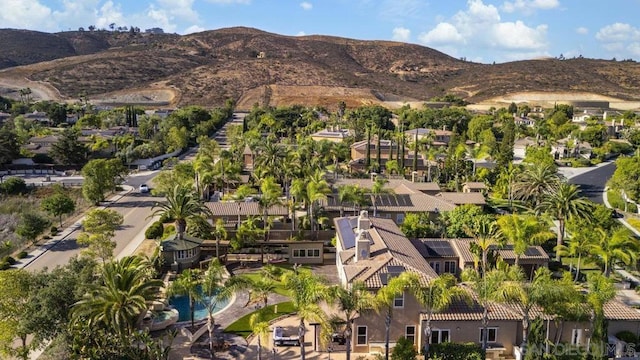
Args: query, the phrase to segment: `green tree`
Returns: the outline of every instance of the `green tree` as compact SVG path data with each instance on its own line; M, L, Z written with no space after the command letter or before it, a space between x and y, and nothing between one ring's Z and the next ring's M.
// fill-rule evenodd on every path
M64 165L81 165L85 163L87 158L87 148L79 141L80 131L74 128L66 128L59 139L52 147L50 154L55 160Z
M56 193L44 199L41 203L41 208L45 211L54 216L58 217L59 221L60 227L62 227L62 216L66 214L72 214L75 210L75 202L69 196L62 192L56 192Z
M172 152L186 148L188 144L189 137L188 135L188 131L186 127L177 128L172 126L166 135L165 141L167 145L167 151Z
M340 315L333 319L332 322L342 322L346 323L346 330L353 335L353 322L356 317L361 316L368 311L375 309L375 296L369 290L363 282L356 281L350 284L348 288L343 287L340 285L335 285L330 288L330 297L339 310ZM346 338L346 360L350 360L351 348L351 335Z
M223 219L220 218L216 220L216 221L213 233L216 243L216 258L219 259L220 257L219 249L220 243L222 240L226 240L228 235L226 230L225 227L225 223Z
M147 304L156 299L163 284L161 280L150 278L150 264L142 258L134 256L128 256L119 260L105 263L102 269L100 284L95 286L78 302L74 306L72 310L72 316L74 324L87 324L89 329L102 328L107 329L116 335L120 344L124 347L137 346L132 343L132 335L135 331L136 325L141 313L147 310Z
M468 204L463 204L452 209L454 210L442 212L439 220L442 221L445 227L445 236L455 238L463 237L466 235L465 230L465 226L472 223L474 218L483 214L482 208L476 205Z
M577 257L576 272L574 282L578 282L583 257L590 255L595 241L593 229L589 227L584 227L586 228L577 229L571 232L571 236L566 240L564 244L560 246L556 246L555 251L562 257L564 256ZM570 268L573 269L573 262L570 262Z
M426 310L425 339L424 354L428 357L431 337L431 323L434 313L439 313L448 310L453 302L462 300L470 302L471 298L469 293L456 285L456 278L451 274L443 274L426 284L421 284L420 279L416 276L411 282L410 292L415 296L417 300Z
M540 245L548 240L553 238L554 234L542 223L535 216L527 215L510 214L498 217L497 221L502 237L509 243L513 245L513 249L516 255L514 266L519 266L519 262L520 258L530 246Z
M532 207L536 207L547 193L551 193L557 190L560 183L560 179L556 171L555 165L546 165L540 164L538 165L529 165L525 167L524 171L520 173L516 181L513 186L514 197L524 201Z
M17 356L22 359L28 359L30 350L39 344L36 343L27 344L27 337L32 333L33 329L29 316L31 309L31 297L36 285L33 274L25 270L8 270L4 271L0 271L0 354L7 356ZM14 341L17 339L21 340L18 349L14 348Z
M197 302L201 302L203 298L203 295L201 291L201 274L199 269L184 269L178 276L169 286L166 293L170 296L181 296L179 295L187 296L189 300L190 317L191 321L191 327L194 328L195 324L195 306Z
M209 299L204 304L207 311L207 326L209 334L209 340L210 352L214 353L214 338L215 321L214 314L218 305L230 299L233 295L237 286L233 278L228 278L224 267L217 258L209 262L209 266L202 276L201 283L203 298L202 296L201 300ZM193 325L193 308L192 310L192 327Z
M83 252L91 257L97 257L101 259L103 263L112 257L116 244L112 240L115 235L115 231L123 222L123 216L115 211L108 209L93 209L87 213L86 217L82 222L83 228L83 232L78 235L77 243L88 247Z
M373 217L377 217L377 200L380 195L385 194L389 194L393 192L391 189L386 189L385 186L389 180L379 177L374 181L371 191L371 195L373 198L373 209L374 207Z
M434 230L433 230L428 214L424 213L407 213L404 220L400 226L401 231L409 238L425 238L433 235Z
M592 204L585 198L580 196L580 189L575 185L562 182L554 192L547 193L535 209L540 213L546 213L554 219L558 221L557 242L557 247L564 243L566 221L573 217L589 218L592 210ZM556 253L556 260L560 260L560 255Z
M210 215L210 211L207 206L198 199L198 196L193 193L189 188L176 185L171 192L166 195L166 202L162 203L156 203L152 208L153 211L150 217L156 216L167 217L174 220L178 237L182 238L186 229L187 223L187 219L201 215Z
M621 157L616 160L616 170L608 183L609 187L620 192L624 192L628 198L636 202L640 202L640 183L636 180L640 178L640 156L637 155L632 157Z
M16 233L23 238L34 243L39 235L43 233L50 224L49 220L42 216L36 213L32 212L27 212L22 214L20 220L16 229Z
M417 355L413 342L407 339L402 335L397 341L393 349L391 356L391 360L414 360Z
M587 277L588 293L586 296L586 301L591 311L591 329L593 329L593 333L587 352L593 348L595 353L604 351L607 340L607 328L604 310L604 305L615 297L616 292L612 281L606 277L600 274L592 274Z
M640 250L640 243L636 237L626 228L621 228L617 230L610 235L604 230L600 228L595 228L596 240L591 246L591 253L603 267L603 273L605 277L609 277L613 267L618 264L623 264L629 266L635 264L638 259L638 253Z
M13 130L7 125L3 125L5 126L0 127L0 165L8 163L15 159L19 156L20 152L20 148L17 136Z
M378 313L385 312L385 359L389 360L390 351L389 353L390 330L393 313L393 306L395 298L405 293L406 290L410 289L412 283L415 279L414 275L408 272L403 272L398 276L394 277L388 281L387 285L383 286L375 295L375 309Z
M471 223L464 226L466 234L474 239L474 242L480 250L481 254L481 273L485 275L489 268L488 256L491 249L499 244L499 240L501 235L495 219L489 215L481 215L476 217L475 217Z
M258 342L258 354L257 359L260 360L262 359L262 342L266 343L268 341L270 330L270 325L267 320L266 311L264 308L252 314L249 319L249 326L254 334L256 335Z
M522 162L531 166L529 167L539 167L544 168L548 167L552 168L553 172L555 173L557 169L554 158L551 152L551 146L528 146L525 153L525 157Z
M82 173L84 180L82 187L83 195L87 201L97 204L105 200L105 192L115 190L117 185L122 179L127 170L119 159L95 159L88 162L82 169Z
M268 236L269 230L268 226L269 208L282 204L281 199L282 193L282 189L278 183L276 182L274 177L270 176L264 179L263 179L260 185L260 190L259 207L263 214L263 227L268 240Z
M300 347L301 359L304 360L306 356L305 343L304 336L305 322L316 322L320 324L322 333L327 333L329 328L326 314L320 306L320 302L328 300L328 288L323 279L307 271L300 269L294 272L288 272L283 275L282 282L289 293L293 307L299 320L299 329L301 330Z

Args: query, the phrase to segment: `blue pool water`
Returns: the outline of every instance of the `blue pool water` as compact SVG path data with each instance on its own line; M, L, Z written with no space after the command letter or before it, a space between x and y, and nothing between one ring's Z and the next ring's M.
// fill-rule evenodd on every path
M178 321L190 321L190 313L189 300L188 296L175 296L170 298L169 299L169 304L173 306L179 313L179 317ZM204 297L203 302L195 302L195 311L194 318L196 321L201 320L207 318L208 314L205 304L209 304L210 297ZM214 309L214 313L218 312L224 308L229 304L229 300L224 301L219 301Z

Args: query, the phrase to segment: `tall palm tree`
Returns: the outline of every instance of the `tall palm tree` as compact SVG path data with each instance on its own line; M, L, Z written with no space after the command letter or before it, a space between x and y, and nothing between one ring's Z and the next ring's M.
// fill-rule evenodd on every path
M193 166L195 175L195 180L196 192L203 198L208 198L209 194L209 188L214 176L214 168L215 160L219 152L219 144L214 140L204 136L199 139L198 138L200 146L193 162Z
M591 245L590 253L603 265L603 273L605 277L609 277L612 269L616 264L621 263L628 266L636 263L640 249L640 243L630 231L626 228L621 228L617 230L610 235L604 230L600 228L595 228L596 238L596 242Z
M329 295L327 287L323 279L307 271L301 270L294 272L288 272L283 275L282 280L285 288L289 291L292 304L300 321L299 324L300 335L301 359L305 360L306 353L305 348L304 334L305 330L305 322L312 321L320 323L321 328L324 333L328 332L328 325L327 316L320 306L320 301L326 301Z
M580 196L580 191L578 186L563 182L553 191L545 193L543 198L536 208L536 212L548 214L558 221L557 244L558 247L564 243L566 221L572 217L589 218L592 210L592 204L585 198ZM556 253L556 260L560 261L560 255Z
M591 311L591 329L593 329L593 334L590 338L587 348L588 352L594 341L597 349L602 349L607 340L606 321L604 313L604 308L605 304L613 299L616 295L616 291L612 281L608 278L600 274L590 274L587 279L588 289L588 293L586 296L586 301Z
M209 267L204 273L200 281L201 283L203 298L202 296L200 301L208 299L204 304L207 311L207 324L209 335L209 343L212 356L214 353L214 334L215 324L214 313L218 305L226 301L232 297L238 286L235 281L235 277L231 278L227 278L224 266L223 267L217 258L209 263Z
M369 290L363 282L357 281L351 284L347 289L340 285L336 285L330 288L331 300L337 305L339 311L341 312L340 321L346 323L346 331L349 335L353 333L353 322L355 318L361 315L366 311L374 309L375 305L375 296ZM346 336L346 360L350 360L351 350L351 336Z
M388 182L388 180L380 177L377 177L373 184L371 190L371 194L373 198L373 207L374 211L373 213L373 217L377 217L377 201L378 197L382 194L388 194L394 192L390 189L386 189L385 186Z
M499 239L500 235L498 227L495 220L490 215L481 215L474 218L472 224L465 226L464 230L467 235L473 238L478 246L481 250L481 258L482 274L486 273L488 269L488 255L490 250L495 246L499 244Z
M442 274L424 286L417 278L411 282L410 292L415 296L417 300L426 310L425 342L424 353L427 357L429 351L431 336L431 323L434 313L439 313L447 310L453 302L461 300L469 302L471 299L469 293L460 287L456 285L456 278L451 274Z
M263 227L265 231L266 238L268 239L269 228L268 227L268 212L271 207L282 204L280 198L282 195L282 189L278 183L276 182L274 177L270 176L262 180L260 187L260 193L259 206L263 213Z
M262 342L267 342L269 337L270 327L269 322L265 320L266 318L265 309L263 308L256 312L251 315L249 319L249 325L252 331L256 336L258 341L258 352L257 359L260 360L262 359Z
M216 221L213 233L216 243L216 258L218 259L220 258L219 249L220 244L221 240L226 239L228 235L228 234L225 227L225 223L223 219L220 218L216 220Z
M147 304L157 298L160 288L163 284L161 280L149 277L151 266L146 259L135 256L128 256L119 260L105 263L102 269L102 282L98 285L94 285L86 295L72 307L72 314L74 321L83 321L88 318L90 323L101 325L114 332L118 337L123 345L127 345L130 337L134 330L141 313L147 310Z
M306 192L308 203L309 218L311 226L311 230L316 230L316 226L314 217L315 211L315 206L322 200L326 200L327 196L331 191L329 186L327 182L324 178L324 173L320 169L316 169L314 173L307 178Z
M407 272L403 272L398 276L393 278L388 281L387 285L383 286L375 295L375 310L379 313L383 311L385 312L385 360L389 360L389 347L391 322L393 314L392 312L395 298L401 295L410 288L411 284L415 280L415 276L411 273Z
M554 192L560 186L560 178L554 165L528 165L525 169L518 177L517 181L513 185L513 191L515 198L529 202L534 209L547 194Z
M152 208L153 211L150 217L157 216L164 216L175 220L176 231L179 238L182 238L186 229L186 223L188 218L200 215L211 215L210 211L189 188L176 185L171 192L166 195L167 203L156 203Z
M170 296L178 296L183 295L188 297L190 313L191 327L194 327L195 321L195 307L196 303L202 301L201 280L200 278L201 274L200 270L196 269L186 269L172 282L171 282L167 290L167 294Z
M571 237L567 239L563 245L555 248L555 250L561 257L564 256L577 257L576 272L574 282L578 282L581 268L582 258L591 254L592 248L595 242L592 229L582 229L573 233ZM570 265L570 270L572 270L573 262Z
M510 214L498 217L497 224L503 237L509 243L513 245L513 249L516 255L514 266L519 266L519 262L520 258L530 246L540 245L555 236L547 227L540 223L537 217L529 215Z

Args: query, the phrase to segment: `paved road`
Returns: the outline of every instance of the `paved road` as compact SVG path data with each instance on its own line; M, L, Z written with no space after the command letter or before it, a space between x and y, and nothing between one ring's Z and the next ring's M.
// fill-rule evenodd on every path
M615 163L611 162L597 168L573 177L569 179L570 183L575 184L579 186L584 196L596 203L603 204L602 193L606 185L606 183L616 170Z

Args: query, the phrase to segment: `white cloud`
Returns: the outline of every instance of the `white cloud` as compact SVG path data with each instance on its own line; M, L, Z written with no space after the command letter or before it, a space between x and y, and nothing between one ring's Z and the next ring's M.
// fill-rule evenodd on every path
M306 1L305 1L301 3L300 2L300 6L305 10L311 10L313 7L314 6L310 3Z
M407 42L409 41L411 32L409 29L402 27L397 27L395 28L394 28L392 32L393 32L392 38L394 41Z
M466 9L458 12L448 20L442 21L429 31L421 33L418 38L422 43L443 48L464 44L467 48L475 48L485 50L493 50L505 59L520 59L525 56L528 58L546 55L549 45L547 39L548 25L542 24L532 27L521 21L510 22L502 21L499 10L494 5L486 4L481 0L468 0ZM544 6L543 1L533 1L539 6Z
M600 29L596 34L596 39L606 43L611 42L617 42L639 40L640 42L640 29L634 27L629 24L623 23L613 23L615 24L608 25Z
M114 24L117 26L124 26L127 22L125 20L119 4L117 5L111 1L107 1L100 9L96 10L95 14L96 14L95 24L98 28L102 28L109 29L109 24Z
M602 47L617 58L640 57L640 29L625 23L614 23L601 28L596 34L595 38L602 43Z
M537 10L547 10L556 8L560 6L559 0L516 0L512 2L506 0L502 6L502 10L509 13L515 12L517 11L525 13L531 13Z
M464 39L455 26L447 22L443 22L438 24L435 28L428 32L420 35L419 38L420 41L426 44L435 45L442 45L460 43L464 43Z
M418 19L423 18L424 10L428 4L425 0L385 0L379 5L378 12L381 18L388 20L397 21L408 18Z
M303 31L301 31L297 33L296 36L306 36L306 33Z
M192 25L184 30L183 33L184 34L189 34L201 32L205 31L206 29L198 25Z
M576 33L582 35L587 35L589 33L589 29L585 27L580 27L576 28Z
M2 6L2 11L0 11L0 21L2 28L15 28L24 29L24 28L45 30L50 29L55 29L55 23L51 21L50 17L52 12L50 8L42 4L37 0L4 0Z

